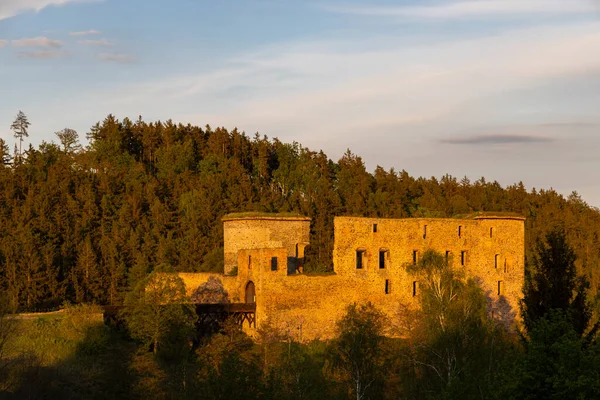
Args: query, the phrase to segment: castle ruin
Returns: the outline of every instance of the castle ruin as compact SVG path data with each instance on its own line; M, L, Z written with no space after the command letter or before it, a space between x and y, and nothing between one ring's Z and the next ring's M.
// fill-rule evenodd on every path
M406 265L416 263L426 250L431 249L443 254L454 267L464 269L466 277L475 279L483 289L492 310L508 324L518 316L518 305L524 280L524 217L502 215L475 215L460 219L421 218L399 219L356 217L334 217L333 275L311 276L302 273L305 247L309 244L310 218L271 214L246 216L242 214L223 217L224 231L224 273L180 273L189 294L212 276L218 278L227 292L231 303L256 304L255 328L269 319L302 340L333 337L336 322L343 315L348 304L370 301L391 318L395 318L401 305L414 307L418 305L419 281L407 271ZM252 333L254 328L244 327Z

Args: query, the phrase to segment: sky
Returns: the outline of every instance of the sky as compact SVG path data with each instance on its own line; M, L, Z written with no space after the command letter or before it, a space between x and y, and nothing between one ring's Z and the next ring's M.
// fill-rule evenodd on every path
M252 137L255 132L286 142L296 141L313 150L323 150L335 161L348 149L362 158L370 172L378 165L425 177L449 175L498 182L504 186L522 181L528 190L552 188L566 196L576 190L590 206L600 206L600 0L231 0L0 0L0 135L12 147L15 141L9 128L19 110L25 112L31 122L29 143L56 140L55 132L69 126L84 138L90 127L111 113L120 118L163 120L240 129Z

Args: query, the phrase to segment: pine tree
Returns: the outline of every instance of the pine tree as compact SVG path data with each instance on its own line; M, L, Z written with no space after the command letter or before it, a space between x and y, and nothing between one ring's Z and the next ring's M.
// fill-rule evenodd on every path
M19 140L19 159L22 154L22 146L23 138L28 136L28 129L30 124L26 115L21 111L19 111L14 122L12 123L11 128L14 133L14 137Z
M527 332L531 332L539 321L546 317L553 310L559 310L565 312L569 317L575 331L581 336L590 328L590 322L592 315L592 311L586 297L586 291L589 287L589 283L584 276L577 277L575 264L576 256L574 251L568 244L564 232L560 229L555 229L546 235L545 241L538 239L533 271L527 273L524 289L524 297L521 303L521 311ZM598 328L598 324L595 324L589 333L590 337L594 335Z
M0 138L0 165L9 165L11 162L12 157L11 157L9 148L4 139Z

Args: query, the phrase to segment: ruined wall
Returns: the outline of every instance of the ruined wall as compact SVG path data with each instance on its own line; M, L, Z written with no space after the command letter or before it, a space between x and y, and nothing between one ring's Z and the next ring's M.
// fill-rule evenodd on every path
M186 287L186 294L189 298L197 288L202 284L208 281L210 277L214 277L221 281L224 289L228 292L229 296L230 302L243 302L243 298L239 298L239 284L237 278L234 276L228 276L218 273L178 273L178 276L183 279Z
M270 248L286 248L288 257L304 258L304 247L309 243L310 225L310 218L304 217L284 217L274 216L272 217L257 217L223 218L224 228L224 273L228 275L237 264L237 254L239 250ZM295 253L298 247L298 254Z
M481 285L491 304L501 312L516 316L524 278L524 219L517 217L476 217L472 219L382 219L343 217L336 217L334 221L335 240L333 257L335 273L361 280L367 290L375 293L384 292L387 279L389 295L407 303L413 295L414 278L406 271L406 265L412 263L429 248L448 255L451 266L464 269L466 276L474 279ZM357 254L358 250L364 250L362 268L357 268ZM384 268L380 268L380 251L385 251Z
M467 277L475 278L484 289L493 309L508 321L516 317L524 276L524 219L516 217L478 217L467 219L384 219L336 217L334 221L335 242L333 255L335 275L324 276L288 275L285 260L295 248L295 243L308 240L308 220L238 220L225 222L225 251L235 252L235 259L229 263L238 266L238 275L233 277L216 274L180 274L188 286L196 287L210 276L220 276L232 302L244 302L248 282L254 283L258 328L268 320L301 340L334 337L336 324L350 303L371 301L394 321L401 306L416 307L419 299L413 293L415 278L406 271L406 265L412 263L415 252L417 259L426 249L433 249L444 254L448 253L450 262L457 268L463 268ZM357 250L363 251L361 268L357 269ZM380 251L383 251L384 263L379 262ZM275 270L272 259L277 259ZM501 282L499 295L497 282ZM255 235L252 227L258 228Z

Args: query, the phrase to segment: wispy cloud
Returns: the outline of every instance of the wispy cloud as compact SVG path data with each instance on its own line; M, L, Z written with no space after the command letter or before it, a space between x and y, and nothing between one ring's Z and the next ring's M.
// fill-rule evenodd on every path
M77 41L77 43L90 46L98 46L107 47L112 46L115 44L104 39L99 39L97 40L81 40Z
M465 145L483 145L506 144L520 144L537 143L552 142L554 139L539 136L523 134L519 135L513 134L487 134L489 135L481 134L483 135L478 135L466 137L448 138L439 139L439 143Z
M47 7L52 6L63 6L72 3L80 3L98 1L103 1L101 0L0 0L0 20L6 19L28 11L33 11L38 12Z
M291 138L301 135L308 144L313 140L358 140L365 130L376 132L380 129L393 136L427 126L429 139L436 138L433 126L440 124L436 129L445 130L444 121L456 122L456 118L473 118L469 110L498 96L541 83L576 75L600 66L600 23L589 22L510 30L497 35L447 40L433 40L416 46L392 39L385 47L375 50L368 44L351 47L346 43L321 41L284 44L241 56L215 70L205 71L201 74L172 77L133 86L114 96L122 107L132 104L152 106L158 99L169 104L183 104L178 111L187 119L200 123L210 120L220 124L244 125L250 130L259 130ZM188 104L201 104L206 97L211 99L200 116Z
M600 11L599 4L594 0L479 0L475 1L453 1L430 6L400 6L396 7L372 6L342 6L332 5L323 7L328 11L339 13L372 16L414 18L431 18L440 19L463 18L494 16L505 16L525 14L576 14L591 13Z
M546 123L540 124L537 126L548 128L571 128L575 129L584 128L593 128L600 127L600 123L588 122L554 122L550 123Z
M13 47L31 47L52 48L58 48L62 47L63 43L58 40L53 40L46 37L37 37L33 38L25 38L11 41Z
M125 64L134 62L136 58L131 55L122 53L100 53L102 54L98 54L98 58L104 61L110 62L121 63Z
M96 30L89 30L85 31L81 31L69 32L69 35L74 36L79 36L96 35L101 34L101 32Z
M4 47L8 45L8 41L6 40L0 40L0 48Z
M46 59L58 58L65 56L69 53L63 50L50 50L48 51L26 52L17 53L17 57L20 58Z

